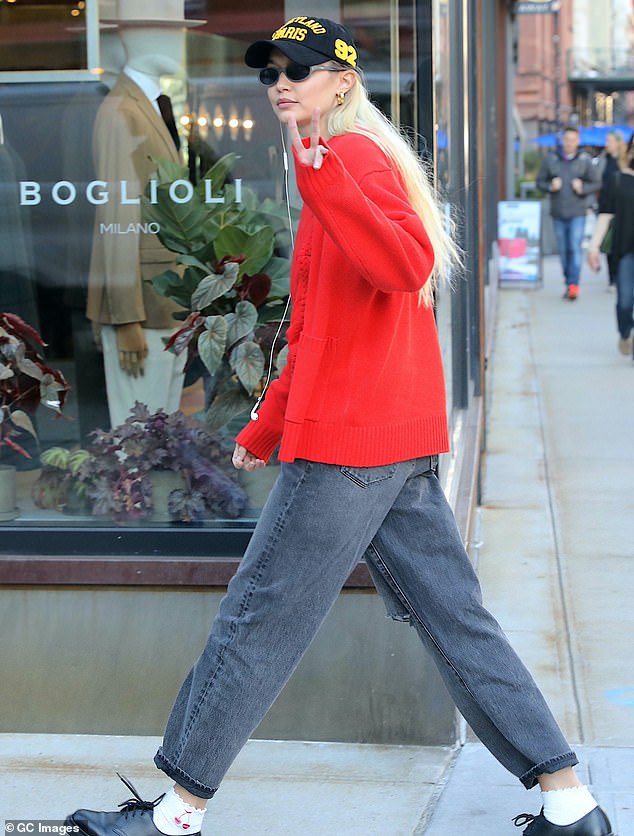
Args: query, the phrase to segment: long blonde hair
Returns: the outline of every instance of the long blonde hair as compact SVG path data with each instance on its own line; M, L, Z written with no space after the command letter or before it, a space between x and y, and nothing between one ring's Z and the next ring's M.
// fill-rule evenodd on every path
M617 146L617 152L615 158L618 165L619 169L623 169L627 168L629 164L628 159L628 144L622 131L618 129L614 129L607 132L606 136L612 136L616 142Z
M435 254L435 263L431 275L419 293L421 304L432 305L439 282L450 279L452 270L460 267L462 263L461 253L452 238L453 224L446 219L431 183L427 169L410 142L380 111L370 100L362 76L355 72L356 80L346 95L343 105L333 108L329 115L328 133L332 136L353 132L365 135L376 143L394 163L404 182L409 200L424 224Z

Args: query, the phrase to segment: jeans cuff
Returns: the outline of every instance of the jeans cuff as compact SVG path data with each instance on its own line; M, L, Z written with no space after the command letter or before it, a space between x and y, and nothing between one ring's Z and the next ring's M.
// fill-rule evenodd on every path
M537 776L546 773L551 774L565 768L572 767L579 763L575 753L571 751L538 764L533 767L521 776L520 780L526 789L532 789L537 783Z
M218 788L213 788L201 783L194 779L181 769L171 764L165 756L161 746L154 757L154 762L156 766L176 782L184 789L196 796L207 800L212 798L216 793Z

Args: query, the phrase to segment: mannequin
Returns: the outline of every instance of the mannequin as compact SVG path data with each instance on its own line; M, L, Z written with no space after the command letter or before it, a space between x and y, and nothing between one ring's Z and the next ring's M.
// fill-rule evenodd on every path
M125 67L97 113L93 142L97 179L106 181L115 196L106 203L97 206L89 282L87 312L89 318L100 326L111 425L117 425L125 419L137 399L154 411L160 407L171 413L179 407L185 358L164 351L164 342L171 334L176 324L172 316L179 306L154 292L150 279L167 269L177 269L173 254L164 248L152 232L115 233L112 229L127 230L142 222L140 204L134 201L141 195L154 172L153 157L181 162L173 140L161 116L156 99L160 92L160 77L183 75L184 44L182 15L162 18L160 2L152 4L154 22L134 19L135 6L148 7L140 0L126 0L119 4L119 34L127 56ZM120 181L126 181L126 197L117 194Z
M112 89L122 69L125 65L127 57L123 43L117 29L104 29L100 34L99 42L100 56L100 61L102 72L100 76L100 82L110 90Z

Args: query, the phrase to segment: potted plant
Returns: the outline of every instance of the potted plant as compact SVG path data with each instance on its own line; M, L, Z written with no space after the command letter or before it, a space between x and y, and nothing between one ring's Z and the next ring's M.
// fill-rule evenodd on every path
M79 480L78 473L81 465L92 456L86 449L69 450L61 447L54 447L46 450L41 455L42 470L32 488L31 496L36 505L41 508L67 513L89 511L89 506L85 483Z
M283 255L290 241L285 210L270 200L259 202L254 192L235 183L225 183L237 156L230 154L218 161L195 188L191 187L191 199L184 203L174 202L173 183L186 180L187 168L168 161L157 161L157 187L143 198L145 220L156 225L158 236L164 246L174 252L183 272L168 270L153 279L153 284L157 292L178 302L186 310L176 315L185 322L166 346L177 353L188 351L190 363L198 356L209 374L206 383L206 421L210 431L223 427L236 415L250 409L262 386L266 363L265 353L284 316L289 289L290 260ZM281 370L285 355L277 357L277 371ZM276 349L282 349L283 336Z
M85 496L88 510L96 516L109 518L118 523L155 519L189 522L214 516L237 517L246 509L247 497L233 475L227 452L199 423L188 418L178 411L168 415L163 409L151 414L145 405L137 402L125 422L109 431L95 430L92 434L94 440L87 450L74 451L65 459L58 447L43 454L46 466L34 491L37 504L55 502L69 496L74 482L74 493ZM164 493L165 508L161 509L159 494Z
M0 471L3 476L0 494L0 520L11 519L18 515L15 509L15 470L13 466L1 463L3 448L28 459L32 456L25 447L26 439L38 440L32 418L41 404L60 416L70 386L61 372L48 366L42 353L45 344L37 331L16 315L0 312Z

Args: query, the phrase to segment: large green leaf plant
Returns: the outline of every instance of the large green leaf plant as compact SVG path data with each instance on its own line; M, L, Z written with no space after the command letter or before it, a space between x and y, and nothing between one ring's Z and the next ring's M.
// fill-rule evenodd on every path
M213 430L223 427L236 415L249 409L261 389L267 361L265 351L283 316L289 291L290 260L285 256L290 244L286 209L268 199L260 201L252 190L227 181L231 170L238 157L229 153L217 162L195 187L187 185L187 168L171 161L157 160L156 186L142 197L144 222L155 225L156 234L164 246L175 253L180 270L166 270L152 280L156 292L177 302L184 310L176 315L184 324L170 339L167 348L178 353L188 351L190 362L198 355L209 373L207 384L206 423ZM282 370L285 354L284 350L277 355L277 371Z

